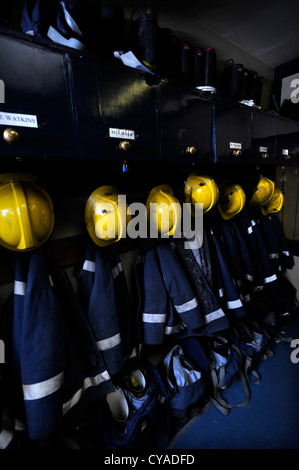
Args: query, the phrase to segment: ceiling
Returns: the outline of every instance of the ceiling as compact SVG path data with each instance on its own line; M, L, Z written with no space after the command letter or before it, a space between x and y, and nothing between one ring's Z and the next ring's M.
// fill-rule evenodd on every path
M195 0L167 0L162 3L168 3L172 8L197 21L205 28L236 45L251 55L273 68L279 65L299 57L299 0L286 0L282 1L272 0L251 0L250 3L237 0L213 0L209 1Z

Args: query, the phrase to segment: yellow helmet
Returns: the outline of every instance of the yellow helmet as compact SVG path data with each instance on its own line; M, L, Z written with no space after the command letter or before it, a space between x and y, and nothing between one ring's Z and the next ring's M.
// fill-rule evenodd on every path
M120 240L126 232L126 227L128 220L127 209L128 209L126 201L124 196L120 195L119 190L112 186L105 185L98 188L92 192L87 201L85 208L85 221L88 232L95 244L101 247L107 246Z
M275 187L275 183L271 180L265 177L261 177L258 183L254 193L249 203L251 205L255 205L262 206L268 203L272 196L273 196Z
M220 191L219 200L217 206L221 216L224 220L229 220L241 211L245 205L246 199L245 193L241 186L237 184L225 184L220 187Z
M46 242L52 233L54 226L54 210L51 198L35 177L29 174L19 173L7 173L0 176L0 213L1 219L0 230L0 245L7 249L14 251L29 251L39 247Z
M261 207L261 210L264 215L267 215L272 213L276 213L280 211L282 209L284 201L284 196L281 190L277 188L275 188L273 196L271 198L268 203Z
M147 217L152 229L159 232L163 236L172 236L177 228L178 228L181 220L181 206L179 202L173 194L173 190L170 186L163 184L155 187L150 191L146 203Z
M203 213L207 212L217 203L219 196L219 192L218 187L214 179L208 176L202 176L196 172L192 172L189 176L186 182L184 191L185 195L185 203L192 203L191 209L193 217L195 215L194 204L197 203L201 203L203 206Z

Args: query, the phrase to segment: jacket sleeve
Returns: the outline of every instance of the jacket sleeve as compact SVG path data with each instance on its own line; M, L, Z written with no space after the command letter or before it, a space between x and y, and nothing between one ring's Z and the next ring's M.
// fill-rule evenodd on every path
M58 277L56 272L52 269L45 253L41 248L30 253L27 278L22 278L21 283L15 282L15 297L20 297L19 301L14 304L14 317L21 319L17 335L20 339L19 354L24 403L26 412L28 432L31 439L39 439L44 438L61 428L62 420L78 418L87 402L100 398L111 389L111 380L97 348L85 316L76 301L74 292L71 288L71 284L57 285L58 280L63 284L63 277ZM60 273L65 274L61 268L57 267Z
M222 281L222 288L219 292L219 298L222 303L225 310L231 318L236 318L243 317L247 315L247 313L244 307L238 291L236 287L230 270L226 259L224 253L223 249L216 235L211 228L211 237L215 247L220 268L221 275Z
M110 247L104 248L95 247L93 252L89 247L83 266L82 273L82 290L86 296L87 309L87 316L97 344L98 349L101 353L109 374L112 375L120 371L123 367L123 358L121 336L119 325L115 286L115 279L119 274L118 265L111 266L107 250Z
M146 344L162 344L164 340L165 328L169 312L168 295L167 291L165 287L157 255L155 249L151 249L145 254L143 277L143 294L144 298L142 314L143 342Z
M156 249L163 278L167 291L172 301L176 311L179 315L182 321L188 328L193 329L201 327L204 323L203 314L194 290L189 282L189 281L179 260L172 249L170 243L164 243L157 245Z
M289 248L288 242L284 232L283 226L277 214L271 214L271 220L275 229L276 236L278 237L280 249L280 254L281 264L283 269L291 269L294 265L294 260Z

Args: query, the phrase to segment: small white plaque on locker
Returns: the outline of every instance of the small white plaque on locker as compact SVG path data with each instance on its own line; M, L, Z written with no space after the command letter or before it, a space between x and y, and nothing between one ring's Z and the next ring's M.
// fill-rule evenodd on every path
M259 152L262 153L267 153L268 150L267 147L264 147L260 146L259 148Z
M0 112L0 125L10 126L29 127L38 128L37 117L38 116L25 114L20 114L4 112Z
M109 128L109 137L114 138L124 138L128 139L135 140L135 131L131 130L114 128Z
M241 151L242 147L242 143L230 142L229 147L230 145L230 149L240 149Z

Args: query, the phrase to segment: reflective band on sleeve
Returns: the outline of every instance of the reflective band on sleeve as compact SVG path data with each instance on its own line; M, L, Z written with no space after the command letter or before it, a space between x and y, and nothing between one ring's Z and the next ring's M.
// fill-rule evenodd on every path
M0 450L6 449L12 440L13 438L13 426L10 417L6 414L5 409L2 412L2 417L0 417L1 420L0 425L0 430L1 428L0 435Z
M113 279L114 279L119 275L119 271L116 265L112 270Z
M206 324L216 320L224 316L225 316L225 314L222 309L219 309L215 311L210 313L205 316L205 322Z
M97 341L97 345L100 351L103 351L114 347L120 344L121 342L121 338L120 333L117 334L111 337L101 340Z
M27 283L22 281L19 281L15 280L14 283L14 294L16 295L20 295L24 296L26 293Z
M180 322L179 324L178 324L174 326L167 326L165 329L165 333L166 335L170 335L178 332L185 328Z
M135 346L132 351L128 357L130 358L137 357L137 350Z
M224 291L222 287L220 290L219 288L219 297L223 297L224 293Z
M63 382L63 371L57 375L47 380L38 383L32 384L27 385L23 384L23 390L24 400L34 400L38 399L43 398L53 393L58 390L61 386Z
M273 254L269 254L268 257L271 259L275 259L279 258L279 254L277 253L271 253Z
M248 234L249 234L253 233L253 229L251 226L247 228Z
M175 305L175 308L178 313L183 313L193 309L194 308L198 305L197 299L195 298L193 298L193 299L181 305Z
M95 272L95 263L94 261L86 260L85 259L83 266L83 270L91 272Z
M105 371L93 377L88 377L84 379L83 386L74 394L72 398L63 405L63 414L65 414L78 403L81 399L85 391L90 387L95 387L106 381L110 381L110 376L107 370L105 370Z
M119 271L119 272L123 272L123 268L121 263L119 263L118 262L117 267Z
M0 433L0 450L6 449L12 440L13 438L13 434L12 432L5 429L3 429Z
M267 283L272 282L276 280L277 280L277 278L276 274L273 275L264 279L264 282Z
M289 251L283 251L282 253L287 256L291 255L290 254Z
M234 309L242 307L242 303L240 299L233 301L228 301L227 304L227 308L230 309Z
M112 270L113 278L115 279L122 271L123 273L123 268L121 263L118 263Z
M143 322L148 323L163 323L166 321L167 315L165 314L155 314L143 313Z

